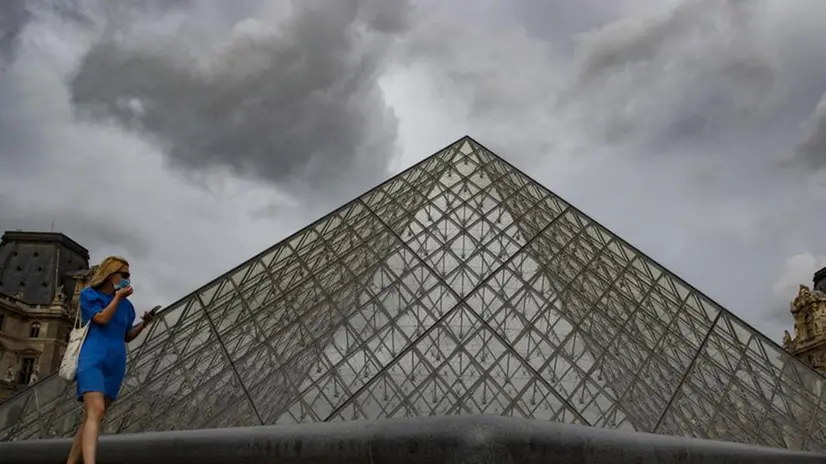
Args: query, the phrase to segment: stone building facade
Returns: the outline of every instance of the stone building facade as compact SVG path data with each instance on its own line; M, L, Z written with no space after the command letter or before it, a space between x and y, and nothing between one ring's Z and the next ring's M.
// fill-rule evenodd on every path
M783 344L785 349L826 376L826 267L814 274L812 289L805 285L800 285L798 294L790 304L790 308L794 321L794 336L786 330L783 340Z
M79 293L89 276L89 251L66 236L58 233L7 231L0 240L0 401L58 369L73 323Z

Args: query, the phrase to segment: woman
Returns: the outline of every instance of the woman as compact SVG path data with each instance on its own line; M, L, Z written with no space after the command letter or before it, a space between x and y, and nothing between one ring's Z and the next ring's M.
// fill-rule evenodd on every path
M126 370L126 344L137 337L153 319L154 314L149 312L142 315L142 322L134 326L135 310L128 298L133 292L129 279L130 275L128 262L121 257L113 256L104 259L92 276L88 286L81 291L79 301L82 323L92 322L78 357L77 378L77 398L84 403L85 417L76 434L67 463L72 464L80 462L91 464L95 462L97 444L104 413L117 398Z

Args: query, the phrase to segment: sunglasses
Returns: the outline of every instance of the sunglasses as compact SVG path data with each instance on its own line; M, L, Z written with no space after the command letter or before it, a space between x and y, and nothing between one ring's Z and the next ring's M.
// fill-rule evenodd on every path
M130 279L130 273L128 272L119 272L121 271L117 272L119 274L125 279Z

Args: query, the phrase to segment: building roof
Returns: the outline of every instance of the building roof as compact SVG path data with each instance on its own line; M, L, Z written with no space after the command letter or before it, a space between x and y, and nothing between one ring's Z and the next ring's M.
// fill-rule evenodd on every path
M0 243L7 242L32 243L51 243L60 244L74 251L88 260L90 256L88 250L77 242L66 235L58 232L25 231L15 230L7 230L0 239Z
M74 281L70 275L89 268L89 254L88 250L62 233L41 232L6 231L0 241L0 292L31 305L48 305L52 303L58 290L62 288L64 296L69 296L73 290Z
M826 292L826 266L815 273L813 277L813 281L814 285L812 289L821 291Z

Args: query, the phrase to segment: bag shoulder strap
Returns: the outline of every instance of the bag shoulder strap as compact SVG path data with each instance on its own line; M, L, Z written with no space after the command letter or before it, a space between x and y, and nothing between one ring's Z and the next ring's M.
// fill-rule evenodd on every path
M78 306L76 310L75 318L73 328L76 329L80 328L81 317L80 319L80 317L82 310L79 303Z

